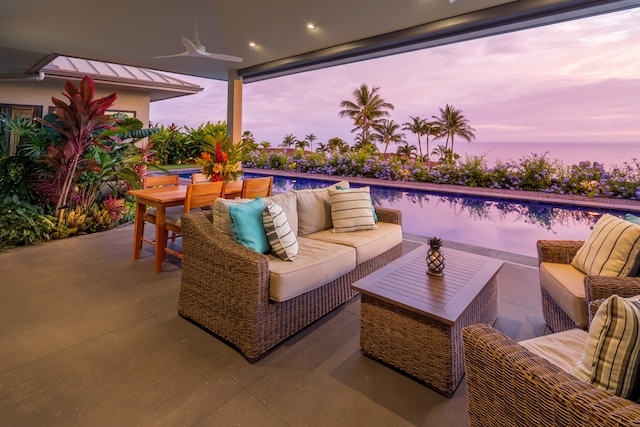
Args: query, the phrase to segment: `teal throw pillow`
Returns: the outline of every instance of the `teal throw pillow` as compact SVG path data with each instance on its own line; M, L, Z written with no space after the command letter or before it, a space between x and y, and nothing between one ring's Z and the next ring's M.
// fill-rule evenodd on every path
M231 218L233 235L234 240L250 249L260 253L270 253L271 247L267 239L265 230L263 224L263 212L265 208L264 202L258 197L247 203L241 204L237 204L229 206L229 213Z
M640 217L633 215L628 213L627 215L626 213L625 220L627 221L635 224L640 225Z
M375 223L377 223L379 220L376 213L375 208L373 204L373 201L371 201L371 206L373 218ZM336 189L339 190L349 190L353 188L347 188L339 186L336 186Z

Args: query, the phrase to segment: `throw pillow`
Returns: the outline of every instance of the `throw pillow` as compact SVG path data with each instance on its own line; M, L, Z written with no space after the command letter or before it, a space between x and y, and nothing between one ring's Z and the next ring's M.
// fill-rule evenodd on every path
M328 189L332 220L334 233L376 229L377 227L373 218L371 206L370 187L366 187L338 190L335 188Z
M229 212L231 219L234 240L250 249L260 253L268 253L271 249L267 239L263 223L262 216L265 206L259 196L257 198L247 203L231 205L229 207Z
M626 299L614 294L603 302L597 311L591 324L582 359L572 370L571 374L583 381L592 383L597 387L611 392L623 398L635 401L640 397L640 377L638 377L640 357L640 296Z
M605 276L631 276L636 273L640 264L640 226L605 213L598 221L588 239L578 251L570 264L586 274Z
M290 227L285 213L282 207L276 203L267 204L263 212L263 224L266 232L266 236L271 247L277 256L281 259L287 261L292 261L296 258L299 249L297 239L294 233Z
M376 224L379 220L376 213L375 208L372 200L371 205L372 213L374 220L374 221ZM347 190L350 188L348 187L336 186L336 189L341 190Z
M640 225L640 217L627 213L625 217L625 220L633 223L636 224Z

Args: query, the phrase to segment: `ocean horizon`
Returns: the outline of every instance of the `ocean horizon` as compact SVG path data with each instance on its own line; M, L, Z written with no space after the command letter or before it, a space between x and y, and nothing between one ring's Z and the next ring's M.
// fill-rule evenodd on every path
M506 162L511 160L516 161L534 153L540 155L547 153L547 157L551 160L558 160L566 167L583 161L600 162L606 167L621 166L626 162L631 162L633 158L638 158L640 153L636 150L640 144L626 143L587 143L565 142L544 142L536 143L530 142L526 143L520 142L481 142L475 141L468 143L464 140L455 142L455 152L464 159L465 155L474 156L485 156L488 166L493 166L498 161ZM430 149L433 150L434 144L430 142ZM423 141L423 150L427 149Z

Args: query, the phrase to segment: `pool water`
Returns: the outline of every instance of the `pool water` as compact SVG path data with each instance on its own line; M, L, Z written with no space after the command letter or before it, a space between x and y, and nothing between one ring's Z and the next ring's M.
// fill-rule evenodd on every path
M536 240L549 239L586 240L599 217L606 212L623 218L626 212L610 210L577 208L547 204L444 194L419 191L371 187L371 194L375 205L401 210L403 215L403 230L408 233L423 236L437 236L445 240L489 248L522 255L537 257ZM274 192L284 192L293 189L318 188L328 185L325 181L279 177L274 177Z

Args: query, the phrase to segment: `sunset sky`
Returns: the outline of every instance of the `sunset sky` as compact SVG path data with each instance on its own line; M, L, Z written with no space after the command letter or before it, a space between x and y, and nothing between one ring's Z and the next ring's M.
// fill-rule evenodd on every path
M257 142L267 140L278 147L285 134L293 134L300 139L313 132L320 143L337 136L352 144L355 134L350 132L353 126L349 119L338 117L340 101L351 98L352 91L362 83L380 87L381 97L396 106L390 118L401 124L409 120L409 116L431 117L448 103L461 110L476 130L477 141L523 143L541 141L595 143L610 142L640 143L640 7L631 10L517 32L279 78L243 85L243 129L252 131ZM151 123L196 127L205 122L226 120L226 83L187 76L177 76L206 88L200 94L151 103ZM414 143L414 136L407 133L407 138Z

